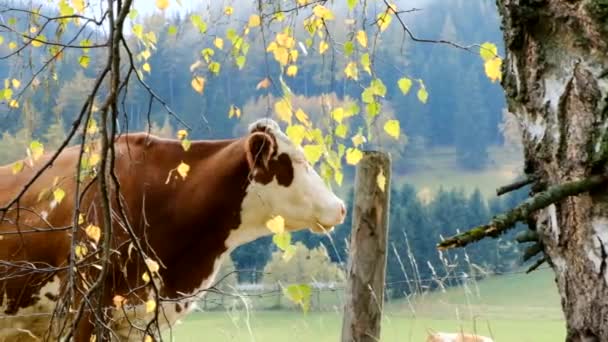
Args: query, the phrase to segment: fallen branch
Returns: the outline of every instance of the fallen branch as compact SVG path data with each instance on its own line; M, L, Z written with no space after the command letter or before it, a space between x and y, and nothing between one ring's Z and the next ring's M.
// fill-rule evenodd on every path
M507 185L501 187L496 190L497 197L502 195L519 189L529 184L533 183L536 179L537 178L531 177L527 177L523 179Z
M478 241L486 237L497 237L511 228L518 222L525 222L532 213L571 196L586 192L608 181L608 176L602 175L594 175L587 178L580 180L568 182L558 185L552 186L545 191L539 193L528 199L518 206L508 212L495 216L489 224L475 227L465 232L446 239L438 244L438 249L443 250L460 247L464 247L470 243Z

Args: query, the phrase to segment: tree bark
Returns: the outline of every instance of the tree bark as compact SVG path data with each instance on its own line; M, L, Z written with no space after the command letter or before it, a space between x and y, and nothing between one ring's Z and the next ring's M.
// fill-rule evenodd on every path
M341 342L375 342L380 340L380 331L384 297L384 286L387 255L388 222L390 186L390 158L388 154L377 152L364 152L364 156L357 166L356 179L356 189L349 256L348 273Z
M503 86L506 92L509 110L518 117L523 133L526 174L537 179L533 192L541 191L551 186L605 173L608 154L608 48L608 0L496 0L501 15L506 46L506 57L503 63ZM589 192L567 198L536 213L532 216L546 255L554 271L567 324L567 341L608 341L608 272L606 272L608 244L608 193L605 186L599 186Z

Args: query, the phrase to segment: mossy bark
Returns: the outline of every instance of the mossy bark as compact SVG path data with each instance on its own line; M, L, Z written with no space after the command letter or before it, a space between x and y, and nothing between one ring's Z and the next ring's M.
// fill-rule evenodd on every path
M523 133L526 174L538 180L533 192L543 191L553 186L598 175L605 175L608 152L608 33L608 2L604 0L496 0L501 15L506 48L502 84L506 92L509 110L518 117ZM567 324L567 341L608 341L608 272L606 272L608 244L608 190L605 184L601 184L580 195L566 198L532 214L546 255L555 272L557 286L562 299L562 305Z

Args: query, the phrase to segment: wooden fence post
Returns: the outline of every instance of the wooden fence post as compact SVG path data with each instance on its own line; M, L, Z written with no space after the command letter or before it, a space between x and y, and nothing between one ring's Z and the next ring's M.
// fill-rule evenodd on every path
M390 170L391 160L389 154L373 151L366 151L357 168L355 195L350 246L342 332L342 342L376 342L380 340L380 333L384 296L384 288L386 264L390 191Z

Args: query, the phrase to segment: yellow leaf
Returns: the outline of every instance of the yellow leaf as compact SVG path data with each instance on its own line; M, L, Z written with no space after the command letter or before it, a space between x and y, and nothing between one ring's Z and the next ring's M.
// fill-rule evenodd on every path
M150 313L155 311L156 307L156 301L153 299L149 299L146 303L145 308L146 306L146 313Z
M53 197L55 202L59 204L60 203L61 203L65 196L65 192L63 189L59 188L55 188L55 189L53 192Z
M182 140L188 137L188 132L186 130L182 129L177 131L177 138L180 140Z
M99 242L101 235L101 231L100 227L90 224L85 228L86 235L91 239L97 243Z
M313 9L313 11L314 15L324 20L333 20L334 16L333 12L324 6L322 5L316 5Z
M284 232L285 230L285 221L283 217L279 215L278 215L271 219L266 222L266 226L269 230L275 234L280 234Z
M260 16L256 14L253 14L249 17L248 26L251 28L255 27L260 26L261 22L261 20Z
M233 14L234 10L234 8L230 6L226 6L224 10L225 15L230 16Z
M30 143L29 147L31 154L32 158L36 161L42 156L44 152L44 148L43 144L36 140L35 140Z
M80 243L79 244L75 246L74 252L77 258L77 259L81 259L85 257L88 251L87 247L84 244Z
M283 66L286 65L289 61L289 53L287 48L283 47L277 47L273 52L275 59L278 62Z
M149 49L147 49L143 51L142 50L141 55L144 59L145 60L149 59L149 58L151 55L151 53Z
M310 127L311 125L311 123L307 114L300 108L299 107L297 111L296 111L295 115L298 121L305 125L306 127Z
M16 89L20 87L20 81L16 79L12 79L11 83L13 87L14 88Z
M123 304L126 300L123 296L117 295L116 294L113 298L113 302L114 306L118 309L121 309L123 305Z
M223 49L224 43L222 38L218 37L217 36L214 40L214 44L219 50Z
M356 39L359 44L364 48L368 47L367 46L367 35L365 31L361 30L359 30L356 35Z
M8 46L10 50L13 50L17 48L17 44L13 41L9 42Z
M98 126L96 120L93 118L91 118L88 124L86 131L87 134L94 134L98 132Z
M187 164L183 162L182 162L178 165L177 170L177 171L182 178L183 179L185 179L187 176L190 169L190 166Z
M9 101L9 107L14 108L19 108L19 104L17 100L13 99Z
M161 10L165 10L169 5L169 0L156 0L156 7Z
M306 129L304 126L295 124L297 125L291 125L287 127L286 131L286 135L291 139L294 144L298 146L301 145L301 144L303 140L306 135Z
M482 59L486 62L494 58L499 56L497 56L498 50L496 45L492 43L487 42L480 45L480 55Z
M151 72L151 68L149 64L150 63L145 63L142 65L142 69L147 72L149 73Z
M376 178L376 182L381 191L383 192L385 191L386 183L386 178L382 170L381 169Z
M298 50L294 49L292 49L289 53L290 60L293 64L294 63L297 61L299 54Z
M97 165L100 162L101 158L99 153L92 153L88 160L88 165L89 167L93 167Z
M142 279L146 284L150 282L150 277L148 273L149 272L144 272L142 275Z
M84 223L84 217L81 213L80 215L79 213L78 222L79 225Z
M303 147L305 158L313 165L317 163L323 154L325 149L322 145L316 144L318 145L307 145Z
M381 31L382 32L383 32L387 29L390 24L392 20L392 18L390 15L390 13L384 12L382 13L380 13L377 17L377 23Z
M351 138L352 141L354 146L357 147L360 145L361 145L366 142L366 138L361 134L359 133L357 134Z
M151 273L156 273L159 271L160 267L158 263L154 260L150 258L146 258L145 261L146 264Z
M270 80L269 78L265 78L259 82L256 86L256 90L267 88L270 86Z
M12 172L14 175L19 173L23 170L24 166L24 162L22 161L18 161L14 163L13 163L11 167Z
M337 107L330 113L331 117L338 123L342 123L342 121L344 117L344 109L341 107Z
M89 66L90 58L88 55L83 55L79 57L79 62L80 66L86 69Z
M191 84L192 88L197 92L201 94L203 93L205 84L205 80L203 77L199 76L196 76L192 79Z
M417 96L420 102L425 103L427 102L428 98L428 93L425 88L426 87L420 87L417 93Z
M85 1L83 0L72 0L72 6L77 12L81 14L84 12L85 8Z
M231 117L236 116L238 119L241 115L241 111L237 106L231 105L229 112L229 118L233 118Z
M351 61L351 62L348 63L344 70L345 75L350 79L358 80L358 68L356 62Z
M208 67L209 71L210 71L216 75L218 75L220 71L221 66L220 63L216 62L211 62Z
M286 72L287 75L293 77L297 74L298 68L296 65L289 65Z
M145 342L153 342L153 338L149 335L146 335L144 341Z
M404 95L408 93L412 85L412 80L406 77L404 77L398 80L398 86L401 91Z
M385 123L384 128L385 132L390 136L396 139L398 139L400 134L400 124L398 120L389 120Z
M484 65L485 72L488 77L493 82L502 80L501 79L502 73L501 75L502 58L496 57L485 62Z
M357 148L348 148L346 152L346 159L347 163L351 165L355 165L362 159L363 155L363 153Z
M283 98L275 103L274 108L277 115L281 120L286 122L291 125L292 115L291 104L288 99Z
M322 54L329 48L329 44L324 40L321 40L319 44L319 53Z

